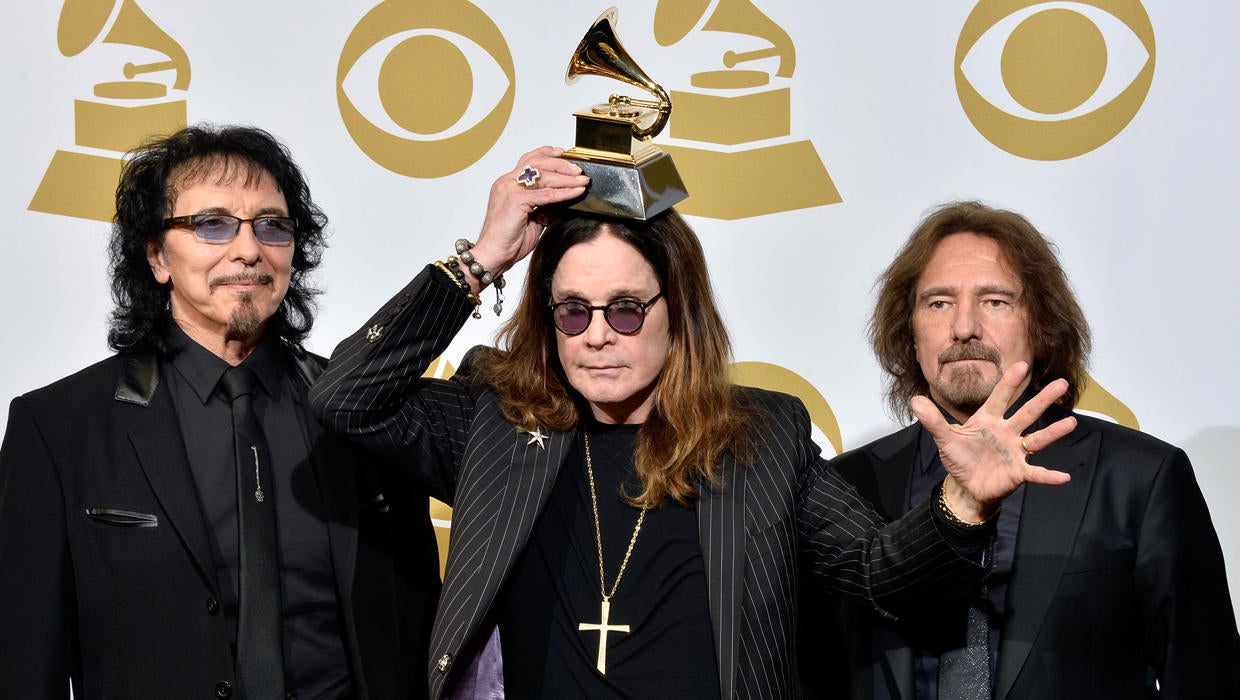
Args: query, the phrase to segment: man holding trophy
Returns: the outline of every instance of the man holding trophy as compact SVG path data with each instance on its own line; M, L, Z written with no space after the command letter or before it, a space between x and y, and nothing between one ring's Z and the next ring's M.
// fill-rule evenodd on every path
M733 385L727 377L731 346L712 292L701 243L672 206L686 196L669 158L648 143L671 110L658 89L653 105L619 97L579 115L577 149L536 148L493 184L479 240L457 240L454 255L427 265L333 353L328 369L312 389L312 409L328 427L405 467L413 479L455 509L449 559L431 644L432 697L560 697L797 698L794 624L800 573L891 616L919 604L966 595L982 582L996 505L1022 482L1061 483L1067 475L1028 465L1020 455L1021 432L1066 389L1055 381L1008 420L1001 413L1026 370L1014 367L972 421L976 437L937 431L949 476L909 515L888 524L819 458L804 405L791 396ZM450 381L421 376L475 310L487 284L497 287L496 313L502 309L503 272L530 256L523 296L500 332L499 346L474 348ZM614 38L614 9L598 20L574 56L595 72L643 87L649 82ZM1073 428L1064 420L1025 437L1040 450ZM934 410L924 397L913 410Z

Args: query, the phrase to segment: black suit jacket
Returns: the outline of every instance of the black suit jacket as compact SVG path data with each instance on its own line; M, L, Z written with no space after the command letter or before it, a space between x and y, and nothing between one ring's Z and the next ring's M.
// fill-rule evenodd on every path
M0 457L0 637L5 640L0 659L0 695L25 700L68 698L71 676L76 700L228 697L234 677L232 642L236 630L222 615L207 528L169 391L161 385L158 360L146 355L112 357L53 384L13 400ZM297 394L312 442L310 462L329 514L327 526L349 664L359 698L400 698L423 696L425 643L438 586L437 563L425 496L363 462L310 418L304 391ZM300 353L294 360L304 388L322 370L323 359Z
M430 362L444 350L473 308L455 286L432 267L418 276L354 335L341 343L311 395L315 411L330 428L352 436L391 461L401 459L431 494L453 506L453 522L444 587L431 641L431 692L437 698L453 685L494 628L492 607L549 496L576 433L548 430L542 445L501 416L497 399L488 387L463 379L465 368L451 381L420 378ZM868 597L888 611L909 605L914 596L946 596L979 583L984 569L960 557L939 535L928 504L880 532L878 515L827 467L810 438L808 413L798 399L753 389L752 398L770 414L770 432L754 465L743 467L728 459L720 466L721 488L704 488L696 506L722 697L773 700L800 696L794 649L799 570L840 590ZM915 578L923 586L906 586Z
M1077 415L1077 429L1029 461L1071 473L1071 482L1061 486L1027 485L1007 595L994 683L996 700L1029 700L1169 698L1185 699L1240 698L1240 646L1219 542L1187 456L1181 450L1145 434L1092 417ZM911 639L926 648L953 644L951 637L963 634L963 609L928 609L898 625L886 624L846 602L830 601L807 611L806 626L826 630L820 639L807 635L803 655L832 665L806 682L825 697L913 699ZM890 517L904 512L921 426L917 424L836 458L831 464ZM1046 416L1052 421L1068 414L1054 407ZM832 648L836 639L847 639L848 648Z

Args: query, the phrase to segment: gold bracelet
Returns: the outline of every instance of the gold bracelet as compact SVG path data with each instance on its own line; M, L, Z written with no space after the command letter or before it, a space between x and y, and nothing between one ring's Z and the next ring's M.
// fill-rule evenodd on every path
M473 314L474 318L479 319L482 318L476 308L482 303L479 297L473 293L469 285L464 279L464 274L460 269L455 257L450 257L447 263L440 261L434 261L434 266L445 274L465 294L467 298L475 307Z
M946 494L945 482L940 484L938 502L941 509L949 521L957 525L965 527L978 527L986 524L998 514L999 508L982 520L975 522L965 520L959 517L952 509L949 504Z

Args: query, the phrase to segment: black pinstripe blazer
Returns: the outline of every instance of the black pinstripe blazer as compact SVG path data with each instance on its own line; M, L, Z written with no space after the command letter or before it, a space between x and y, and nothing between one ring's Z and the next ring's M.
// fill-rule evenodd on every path
M312 409L329 427L390 458L400 458L430 492L454 507L448 564L431 643L431 695L440 698L492 630L491 608L541 511L576 433L552 431L542 446L503 419L491 389L458 377L448 381L421 378L428 364L444 350L473 308L447 278L429 266L360 329L336 348L326 372L312 390ZM704 489L696 506L722 694L727 698L787 698L800 696L794 642L799 572L805 572L835 590L862 598L889 616L921 597L950 597L979 584L985 569L959 556L940 535L928 504L880 530L880 516L825 464L810 437L808 415L800 401L782 394L751 390L771 416L770 433L755 464L742 467L728 459L721 469L721 487Z

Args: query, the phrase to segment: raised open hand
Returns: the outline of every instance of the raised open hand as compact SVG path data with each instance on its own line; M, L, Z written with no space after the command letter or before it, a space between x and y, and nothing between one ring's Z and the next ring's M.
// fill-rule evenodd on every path
M590 181L577 165L561 157L564 150L551 146L544 146L522 155L515 169L499 177L491 186L485 219L476 245L472 250L473 256L496 275L506 270L532 251L543 229L543 222L537 214L538 208L576 198L583 194Z
M1003 414L1019 390L1029 369L1027 363L1019 362L1009 367L981 408L962 425L950 424L931 400L923 396L915 397L910 404L913 412L933 437L948 475L944 487L951 509L958 517L971 522L981 521L993 513L1001 501L1022 483L1061 484L1069 480L1069 474L1029 464L1026 457L1072 432L1076 425L1075 417L1067 417L1022 438L1022 433L1067 390L1068 384L1063 378L1051 382L1006 420Z

